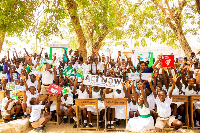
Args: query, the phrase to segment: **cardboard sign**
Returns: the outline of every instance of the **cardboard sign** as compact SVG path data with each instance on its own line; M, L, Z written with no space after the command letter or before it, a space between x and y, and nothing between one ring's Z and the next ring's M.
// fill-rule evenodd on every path
M97 75L94 75L86 74L85 73L84 78L83 84L88 85L103 87L111 88L115 88L121 85L121 78L103 77L105 76L101 77Z
M55 95L56 96L58 96L60 93L62 89L63 88L59 86L52 83L48 89L47 92Z
M11 92L10 90L10 98L12 98L14 100L18 99L17 93L16 90L12 90Z
M64 75L66 76L70 76L74 71L74 69L72 67L68 66L63 72Z
M174 67L174 55L162 55L161 58L161 63L162 67Z
M83 73L82 69L76 69L76 77L78 80L78 82L82 82L83 74Z
M9 83L6 84L6 89L9 90L15 90L15 83L13 82Z
M134 59L132 59L134 63L134 64L132 65L137 66L138 62L139 64L138 57L139 55L140 57L140 61L145 61L150 60L151 56L151 53L153 52L134 52L134 56L135 54Z
M63 88L62 91L63 95L68 94L70 91L71 93L71 91L70 87L65 87L67 88Z

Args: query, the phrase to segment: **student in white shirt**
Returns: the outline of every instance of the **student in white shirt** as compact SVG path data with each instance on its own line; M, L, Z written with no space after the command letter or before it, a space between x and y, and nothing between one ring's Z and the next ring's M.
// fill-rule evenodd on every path
M7 97L3 98L2 103L1 114L4 120L4 123L6 123L11 119L12 115L14 115L13 118L16 118L16 115L20 112L21 108L21 105L19 100L14 100L10 98L10 90L6 90L6 96Z
M155 130L157 132L161 132L164 128L164 127L173 125L175 130L177 130L182 127L182 122L178 120L171 116L171 108L170 106L172 102L172 93L176 83L177 79L177 77L175 77L173 78L173 82L172 86L169 91L169 95L167 97L167 92L164 90L160 90L158 93L158 95L153 87L151 87L151 88L155 98L155 100L157 107L158 116L160 116L156 119ZM151 81L151 77L147 77L150 79L148 81L152 82Z
M47 97L43 100L45 101L40 102L38 98L31 98L31 100L29 101L31 105L31 112L29 121L33 124L33 122L35 122L39 124L39 127L37 127L36 131L45 131L44 127L46 123L50 121L51 117L50 113L48 112L44 113L44 117L42 114L41 116L41 109L44 109L45 108L45 104L44 106L46 99L47 101Z
M43 83L41 90L41 94L47 94L46 90L48 89L49 85L53 83L53 77L54 79L53 73L53 69L51 63L51 61L48 61L45 63L46 65L45 71L40 72L42 73L42 85Z
M73 91L74 94L78 95L78 99L84 99L89 98L89 91L87 87L87 86L82 83L78 84L78 80L76 78L75 81ZM83 117L84 123L83 128L86 128L87 124L87 108L83 106L79 106L79 110L83 111ZM76 120L77 122L77 117L76 119L75 114L73 116L72 114L70 115L75 121L75 125L72 127L75 128L77 127ZM74 109L70 112L74 112L75 111L76 113L76 106L71 107ZM79 89L75 89L77 88L78 85L79 87Z
M29 115L31 107L30 102L31 98L38 98L41 88L41 86L40 79L38 75L36 75L36 80L38 81L38 85L36 87L35 84L31 84L33 85L31 86L32 85L28 86L25 80L25 77L23 76L21 77L24 83L24 85L26 88L26 96L25 101L26 102L22 103L22 107L24 114L25 119L27 116L28 113Z
M59 103L60 101L63 109L61 109L58 113L58 114L61 118L62 116L64 120L64 124L66 124L68 120L67 117L68 116L71 114L71 117L75 117L72 115L72 111L70 110L72 110L73 100L72 94L70 94L72 95L68 94L72 92L69 92L63 95L63 93L61 93L58 99L59 99Z

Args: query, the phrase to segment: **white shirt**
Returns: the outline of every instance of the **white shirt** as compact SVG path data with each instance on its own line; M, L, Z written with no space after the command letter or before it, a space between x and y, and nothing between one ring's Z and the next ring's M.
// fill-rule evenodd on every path
M26 83L29 89L30 86L34 86L36 89L38 85L38 83L37 79L34 83L30 81L32 80L30 79L29 78L26 82Z
M86 88L83 93L82 91L78 89L77 92L78 95L78 99L85 99L89 97L88 93L87 93Z
M149 109L151 110L155 109L155 99L153 93L152 93L148 96L147 97L147 101L149 105Z
M77 69L82 69L83 73L83 75L88 73L89 69L89 66L84 63L82 65L80 64L79 63Z
M73 97L69 96L68 96L66 101L63 95L61 98L61 103L64 104L69 105L67 104L72 104L73 106ZM66 110L68 108L66 107L62 107Z
M53 73L52 74L48 71L42 71L42 84L52 84L53 82ZM53 69L51 68L50 70L53 72Z
M23 69L23 66L21 65L20 64L18 69L17 67L16 70L20 75L21 73L21 69Z
M38 98L39 94L37 90L36 89L36 94L33 95L30 91L26 91L27 101L26 100L27 106L32 106L30 104L30 100L33 98Z
M171 114L171 107L170 106L172 102L172 98L171 100L168 96L166 97L164 102L161 102L158 96L157 96L155 100L157 107L157 111L159 116L162 117L169 117Z
M8 97L4 97L6 98L3 98L2 102L2 106L1 111L2 111L11 110L15 102L15 100L13 100L13 101L9 103L8 108L5 110L5 106L6 106L9 100Z
M40 119L41 115L41 109L44 109L45 107L45 105L32 105L32 111L30 115L31 116L29 120L30 122L34 122Z

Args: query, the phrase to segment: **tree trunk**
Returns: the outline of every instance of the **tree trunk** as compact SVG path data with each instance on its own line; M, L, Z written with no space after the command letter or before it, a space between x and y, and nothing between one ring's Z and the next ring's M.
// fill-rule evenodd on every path
M66 0L67 5L67 9L71 19L72 24L74 28L78 39L79 45L79 50L82 51L82 56L84 59L85 62L87 59L87 53L86 44L87 42L84 35L80 22L77 12L77 6L78 6L76 2L73 0Z
M5 40L5 33L3 32L1 32L0 37L0 53L1 53L4 40Z
M177 30L176 35L181 46L184 51L185 55L189 60L190 58L190 56L192 52L191 48L184 34L183 33L182 27L180 22L179 24L178 22L177 26Z
M196 0L197 12L198 10L199 16L200 14L200 0Z

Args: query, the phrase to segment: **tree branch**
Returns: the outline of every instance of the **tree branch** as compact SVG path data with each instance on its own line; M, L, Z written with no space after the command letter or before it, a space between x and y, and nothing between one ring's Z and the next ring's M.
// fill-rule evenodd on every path
M168 0L165 0L165 5L166 3L169 13L170 17L175 21L175 19L171 10L169 6Z
M163 14L166 16L167 15L166 11L162 6L158 4L157 0L151 0L161 11L162 9Z
M200 14L200 0L196 0L197 12L198 10L199 16Z
M176 14L176 17L179 18L182 12L183 8L187 5L187 1L185 0L182 1L181 3L180 0L178 4L179 4L178 10Z

